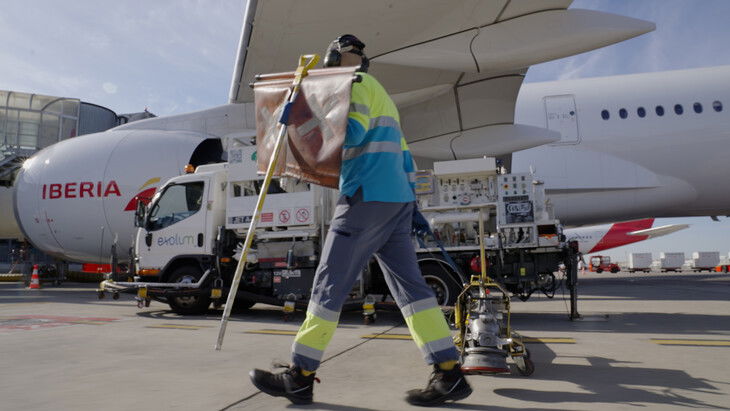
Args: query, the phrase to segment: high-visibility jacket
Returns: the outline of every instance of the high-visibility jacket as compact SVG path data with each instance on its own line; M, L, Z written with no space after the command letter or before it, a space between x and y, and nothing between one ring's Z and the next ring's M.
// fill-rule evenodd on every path
M362 187L363 201L398 202L409 202L415 200L415 165L401 130L399 116L396 106L383 87L374 77L364 73L358 73L363 80L353 84L347 131L343 148L343 154L339 186L341 194L352 197L358 189Z

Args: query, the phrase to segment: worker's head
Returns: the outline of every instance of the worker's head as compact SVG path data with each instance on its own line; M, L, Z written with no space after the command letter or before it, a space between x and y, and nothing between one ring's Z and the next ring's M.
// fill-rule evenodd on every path
M358 71L367 72L369 65L369 60L363 51L366 45L353 35L346 34L339 37L330 43L325 56L324 67L355 66L360 66Z

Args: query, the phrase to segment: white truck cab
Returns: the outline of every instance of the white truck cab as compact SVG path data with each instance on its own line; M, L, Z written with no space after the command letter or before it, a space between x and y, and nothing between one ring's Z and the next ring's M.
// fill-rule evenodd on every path
M187 256L212 255L217 225L222 223L225 213L225 183L227 172L226 163L212 165L200 166L195 173L182 175L169 180L155 195L151 201L144 226L138 230L135 243L138 268L148 275L164 270L171 261Z

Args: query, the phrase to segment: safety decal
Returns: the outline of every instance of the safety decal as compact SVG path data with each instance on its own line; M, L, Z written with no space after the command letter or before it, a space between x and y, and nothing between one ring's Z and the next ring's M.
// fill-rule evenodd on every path
M302 223L306 222L310 220L310 212L308 208L298 208L296 212L296 218L298 222Z

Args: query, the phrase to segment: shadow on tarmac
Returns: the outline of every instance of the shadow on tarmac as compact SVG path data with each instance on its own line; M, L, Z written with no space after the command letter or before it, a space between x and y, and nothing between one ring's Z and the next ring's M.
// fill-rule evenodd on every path
M528 329L532 331L561 332L571 332L575 333L586 332L661 334L671 334L675 335L690 334L698 334L727 336L730 331L730 323L725 315L695 314L667 313L613 313L599 316L585 315L583 320L569 321L566 314L558 313L525 313L513 312L511 316L513 327L517 330Z
M587 365L565 364L557 364L553 362L557 357L554 352L544 344L530 344L531 357L535 362L536 371L529 379L553 381L563 381L574 384L586 392L579 392L544 391L520 388L503 388L494 390L495 394L517 400L554 404L569 403L606 403L642 406L638 403L661 404L693 408L730 409L710 404L681 395L677 390L681 390L719 395L726 395L712 384L718 382L691 376L684 371L666 368L649 368L632 366L633 362L620 361L605 357L561 356L561 358L579 358L587 360ZM514 376L504 375L495 378L514 378ZM468 404L459 404L460 408ZM490 410L497 409L489 406Z

